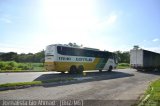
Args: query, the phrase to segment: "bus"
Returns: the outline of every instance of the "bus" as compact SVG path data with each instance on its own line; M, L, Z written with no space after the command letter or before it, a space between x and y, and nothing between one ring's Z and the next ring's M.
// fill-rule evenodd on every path
M83 47L74 47L66 45L58 44L52 44L54 45L49 45L46 47L45 54L45 69L49 71L55 71L65 73L65 72L69 72L70 74L81 73L85 70L99 70L99 72L102 72L102 70L112 71L112 69L115 69L118 63L116 54L106 51L101 51L98 49Z

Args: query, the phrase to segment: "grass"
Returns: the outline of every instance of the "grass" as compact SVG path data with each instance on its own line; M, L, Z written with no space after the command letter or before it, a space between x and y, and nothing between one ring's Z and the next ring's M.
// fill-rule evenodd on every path
M35 85L42 84L42 82L40 81L34 81L30 82L22 82L10 83L0 84L0 87L15 87L20 86L31 85Z
M119 63L117 68L119 69L123 69L130 68L130 64L128 63Z
M43 65L43 63L20 63L13 61L0 61L0 72L28 72L32 71L36 72L40 71L44 71L45 69Z
M8 73L13 72L47 72L44 70L0 70L0 73L5 73L10 72Z
M141 101L138 105L139 106L160 106L160 79L157 80L151 83L147 90L146 91L144 96ZM149 98L146 98L147 97Z
M41 85L42 84L56 82L67 81L76 80L70 77L68 78L56 78L47 80L39 81L26 82L22 82L10 83L0 84L0 88L7 87L16 87L21 86L34 85Z
M43 63L29 63L32 65L33 69L31 70L38 71L40 70L43 71L45 70Z

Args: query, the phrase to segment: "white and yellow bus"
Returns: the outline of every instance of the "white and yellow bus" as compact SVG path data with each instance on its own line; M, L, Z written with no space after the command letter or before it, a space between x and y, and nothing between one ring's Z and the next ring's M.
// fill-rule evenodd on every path
M72 74L75 73L81 73L85 70L99 70L100 72L103 70L104 70L112 71L112 69L116 68L118 62L117 61L116 55L114 53L106 51L101 51L97 49L88 48L76 47L72 47L67 45L55 44L53 45L49 45L46 47L45 54L45 66L46 70L53 71L61 72L63 73L67 71Z

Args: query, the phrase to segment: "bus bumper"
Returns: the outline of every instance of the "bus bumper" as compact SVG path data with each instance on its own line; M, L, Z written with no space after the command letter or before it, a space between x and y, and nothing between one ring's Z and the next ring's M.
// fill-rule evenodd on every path
M51 71L55 71L55 63L53 62L45 62L45 64L44 65L46 70Z

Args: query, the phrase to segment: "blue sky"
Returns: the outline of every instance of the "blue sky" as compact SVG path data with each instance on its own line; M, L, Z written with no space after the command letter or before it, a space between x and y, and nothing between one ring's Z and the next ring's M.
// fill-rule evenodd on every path
M8 52L12 51L20 53L26 53L30 52L34 53L43 50L47 45L60 43L61 44L65 44L70 42L74 42L81 45L89 47L98 48L102 50L117 51L117 50L126 51L132 49L133 45L138 45L142 48L158 52L160 52L160 1L158 0L0 0L0 52Z

